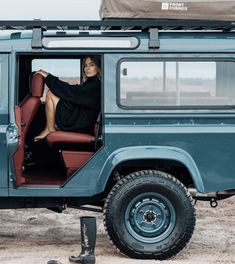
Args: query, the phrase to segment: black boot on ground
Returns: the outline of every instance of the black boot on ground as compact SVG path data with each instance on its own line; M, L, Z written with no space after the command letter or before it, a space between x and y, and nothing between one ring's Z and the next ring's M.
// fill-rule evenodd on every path
M50 260L46 263L49 264L63 264L59 261L55 260Z
M89 264L95 264L95 253L94 255L96 240L96 218L94 217L82 217L80 218L81 230L81 252L79 256L70 256L68 260L74 263Z

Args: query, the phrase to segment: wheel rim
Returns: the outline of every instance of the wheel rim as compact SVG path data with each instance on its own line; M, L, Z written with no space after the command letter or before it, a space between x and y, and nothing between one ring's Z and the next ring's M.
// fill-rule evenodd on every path
M176 222L176 215L175 210L171 202L165 197L159 194L150 192L152 193L144 193L138 196L131 200L126 210L125 217L125 222L128 232L136 239L141 242L148 243L155 243L164 240L171 233L175 226Z

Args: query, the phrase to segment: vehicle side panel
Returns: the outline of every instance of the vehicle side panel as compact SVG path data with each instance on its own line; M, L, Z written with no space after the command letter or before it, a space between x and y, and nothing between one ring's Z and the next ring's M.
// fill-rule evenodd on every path
M168 56L159 54L153 55L139 55L141 54L124 55L111 54L105 56L105 70L107 74L105 76L105 96L109 99L105 107L105 146L110 154L122 148L136 146L143 146L170 147L174 147L186 152L194 161L201 176L204 188L199 190L205 192L233 189L235 188L235 168L233 164L235 155L235 109L224 110L222 109L187 110L181 109L166 110L162 109L150 110L137 110L120 108L112 103L117 100L117 92L119 88L119 80L116 76L118 69L117 65L116 72L109 70L115 67L122 58L154 58L164 60ZM175 60L191 56L174 53ZM204 54L201 59L209 58L211 54ZM194 180L198 177L194 174L193 178ZM112 81L116 78L116 82Z

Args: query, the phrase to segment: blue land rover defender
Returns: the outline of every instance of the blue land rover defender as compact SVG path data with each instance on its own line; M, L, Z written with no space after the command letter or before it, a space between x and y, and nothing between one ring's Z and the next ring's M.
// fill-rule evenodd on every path
M0 119L0 208L46 208L59 212L67 207L86 208L103 211L105 227L114 245L127 256L134 258L166 259L174 255L184 248L192 236L195 224L194 199L201 199L210 202L212 206L216 206L218 200L235 195L235 90L235 26L233 22L215 21L110 19L101 21L0 21ZM48 135L46 139L36 142L32 140L45 126L45 87L43 77L32 73L42 68L70 83L78 83L82 80L81 61L87 55L98 55L102 63L102 88L101 111L91 134L57 131Z

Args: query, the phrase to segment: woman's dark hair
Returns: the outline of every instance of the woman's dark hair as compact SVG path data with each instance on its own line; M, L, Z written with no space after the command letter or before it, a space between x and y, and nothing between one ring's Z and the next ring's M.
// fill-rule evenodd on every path
M84 71L85 65L85 63L86 59L90 58L92 62L96 65L97 69L97 73L98 71L97 76L100 80L101 78L101 65L100 56L92 55L93 56L87 55L89 56L85 56L82 62L82 66L83 78L83 82L86 81L87 78Z

